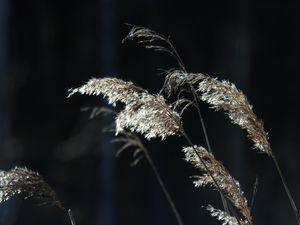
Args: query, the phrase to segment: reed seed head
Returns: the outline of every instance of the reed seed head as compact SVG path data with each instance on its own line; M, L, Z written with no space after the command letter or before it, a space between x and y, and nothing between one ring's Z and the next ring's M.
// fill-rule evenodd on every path
M144 94L138 101L132 102L126 105L125 109L118 114L116 118L116 133L122 133L124 129L128 129L132 132L137 132L142 134L148 139L159 137L163 140L167 137L173 135L178 134L180 129L179 125L180 123L180 116L167 105L164 98L160 95L154 95Z
M186 147L182 149L185 154L185 160L191 163L194 167L199 169L202 171L202 175L198 176L192 176L197 180L193 181L196 187L210 185L219 188L223 191L225 195L233 204L240 212L246 220L252 223L252 219L250 211L247 205L247 200L244 196L240 186L239 182L234 179L226 169L221 162L216 159L213 154L209 152L204 148L200 146L196 146L192 147ZM205 162L205 165L202 163Z
M25 167L16 167L9 171L0 171L0 204L19 194L24 194L25 199L32 197L36 198L43 204L48 204L55 205L61 208L63 208L54 191L43 179L39 173L30 170Z
M162 95L153 95L142 88L135 86L132 82L128 82L115 78L103 78L97 79L93 78L84 85L78 88L72 89L71 88L69 96L70 96L76 93L91 95L99 95L101 94L107 97L109 102L114 105L119 101L125 104L125 108L118 113L116 119L116 134L121 133L125 130L128 129L133 132L137 132L143 134L148 139L159 137L162 139L172 135L179 134L180 126L181 123L179 114L173 110L166 102Z
M79 93L83 95L94 95L98 96L98 95L102 94L103 96L108 98L108 104L116 104L116 102L122 102L126 104L130 102L134 101L138 99L141 92L145 92L147 91L135 85L131 82L124 81L116 78L102 78L98 79L96 78L92 78L85 84L77 88L71 89L70 88L68 98L76 93Z
M249 223L247 221L240 219L239 220L235 217L234 217L223 211L222 210L216 209L213 206L209 205L205 208L211 213L211 216L215 217L219 220L222 221L222 225L249 225Z
M255 148L269 155L273 154L268 141L268 135L266 131L265 133L264 126L262 120L258 119L256 115L253 111L252 106L249 102L247 98L242 91L238 90L235 85L227 81L220 81L215 78L208 77L200 82L199 85L198 91L202 93L201 95L201 99L211 105L211 108L218 110L222 109L226 112L233 123L239 125L241 128L246 130L248 134L248 138L253 141Z

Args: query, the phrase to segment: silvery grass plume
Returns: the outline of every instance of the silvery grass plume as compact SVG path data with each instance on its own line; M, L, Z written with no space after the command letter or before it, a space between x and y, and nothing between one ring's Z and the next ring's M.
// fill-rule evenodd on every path
M286 181L276 158L271 148L268 140L269 138L267 133L264 129L263 121L257 117L253 110L252 106L242 91L238 90L234 84L227 81L220 81L216 78L212 78L202 74L188 74L184 77L181 72L169 73L169 79L166 83L167 90L174 90L182 88L182 86L189 82L194 85L199 82L197 91L201 93L199 96L201 100L210 104L213 109L218 110L222 109L226 112L233 123L238 125L248 133L247 137L254 143L254 147L272 158L278 172L285 191L287 195L298 223L300 225L300 214L289 189ZM205 132L205 127L202 128Z
M182 61L180 56L169 39L169 38L154 31L143 27L133 26L128 34L123 41L137 39L139 44L140 43L144 44L146 48L154 49L156 51L163 51L167 52L174 57L178 64L179 69L173 69L166 72L166 76L164 84L161 92L165 91L169 97L173 91L175 94L178 90L178 100L174 104L174 108L180 107L184 106L181 110L180 115L190 106L194 106L197 110L203 132L207 145L209 151L212 152L209 141L208 136L202 115L200 108L199 102L199 98L196 90L193 85L201 80L205 78L205 76L201 74L188 73ZM183 92L187 92L193 95L193 100L190 100L181 96ZM223 204L225 209L227 209L227 201L224 197L219 188L217 188L220 193ZM181 133L189 140L182 128ZM205 168L205 162L202 162Z
M196 74L188 73L177 51L168 38L154 31L144 27L132 26L132 28L123 41L137 39L139 44L140 43L144 44L146 48L153 49L157 51L163 51L167 52L175 58L179 66L179 70L173 70L167 71L164 85L162 90L166 91L169 96L172 91L179 91L178 96L178 102L185 102L180 95L183 92L190 92L193 96L193 101L188 102L184 109L191 105L196 107L206 141L208 150L212 153L207 133L201 112L199 102L198 103L199 98L209 103L215 110L223 109L226 111L233 123L237 124L247 131L248 135L248 138L254 142L254 147L262 152L267 154L272 157L274 161L289 199L292 206L299 225L300 225L300 217L297 208L289 191L286 183L274 154L271 149L268 140L268 134L264 131L263 122L259 120L252 110L252 107L249 103L245 95L235 87L235 85L225 81L219 81L202 74ZM194 86L199 81L199 90L195 90ZM196 91L204 92L202 96L197 94ZM226 208L225 203L223 208ZM223 196L222 201L224 202Z
M204 173L199 176L194 176L196 179L194 183L196 187L210 185L222 191L227 199L229 199L232 203L239 211L243 215L244 219L247 223L252 224L252 219L250 211L247 205L247 200L244 196L239 184L230 174L226 169L221 162L216 159L213 154L209 152L204 148L200 146L196 146L192 147L186 147L182 149L185 154L185 160L190 163L196 168L200 169ZM201 162L204 160L205 165ZM203 160L201 161L200 158Z
M177 60L179 66L179 70L171 70L166 72L166 76L163 88L169 96L172 91L191 91L194 98L194 102L199 114L201 121L203 120L197 98L195 95L195 90L193 86L198 82L200 82L198 91L203 92L201 99L211 104L213 108L217 110L222 109L226 111L232 121L247 130L249 139L254 142L254 147L271 156L272 152L268 140L268 134L264 131L263 123L254 113L245 95L235 87L235 85L225 81L219 81L202 74L188 73L182 61L180 56L167 36L166 38L165 36L147 28L136 26L132 26L130 31L123 41L137 39L139 44L140 43L144 44L146 48L167 52ZM208 148L211 151L209 142L207 137L205 125L202 123L202 128L205 134ZM189 88L183 88L185 85L189 85Z
M41 203L41 205L45 204L49 204L57 206L62 209L63 209L61 202L58 200L56 195L54 191L43 179L39 173L35 172L24 167L16 167L8 171L0 171L0 203L4 202L19 194L23 194L25 199L32 197L37 198Z
M222 224L223 225L246 225L250 224L248 222L241 219L238 221L236 217L234 217L223 211L218 209L215 209L213 206L209 205L205 208L211 213L211 216L216 217L218 220L223 221Z
M90 79L86 84L76 88L71 89L70 88L68 98L76 93L79 93L85 95L95 95L97 96L101 94L107 97L109 104L115 105L118 101L127 104L138 99L142 93L146 92L145 90L135 85L129 81L124 81L120 79L107 77L105 78L99 78L101 79L94 78Z
M143 134L148 139L156 137L160 137L162 140L171 135L179 134L180 126L180 116L177 112L173 110L171 106L167 104L162 95L153 95L144 89L134 85L132 82L128 82L115 78L98 78L100 79L93 78L84 85L78 88L71 89L68 97L76 93L91 95L99 95L101 94L108 98L108 102L114 105L118 102L121 102L125 104L125 108L119 112L116 118L116 134L124 131L128 129L132 132L137 132Z
M272 152L270 145L268 141L268 135L264 129L263 121L257 118L256 114L253 111L252 106L249 102L247 98L242 91L238 90L234 84L227 81L220 81L215 78L208 77L199 83L198 91L202 93L200 97L204 101L211 105L211 108L218 110L222 109L226 112L233 123L239 125L241 128L246 130L248 134L248 138L253 141L255 148L271 156Z

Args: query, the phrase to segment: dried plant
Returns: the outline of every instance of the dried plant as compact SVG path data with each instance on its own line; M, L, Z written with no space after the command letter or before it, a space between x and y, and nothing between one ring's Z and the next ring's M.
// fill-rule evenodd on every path
M126 128L133 132L137 132L145 135L146 138L149 139L157 137L161 137L162 140L169 136L174 135L179 133L180 125L180 115L176 112L172 110L170 106L167 105L163 97L159 95L151 95L147 94L142 96L140 100L126 105L125 109L118 114L116 118L116 133L123 132Z
M131 166L137 165L138 162L144 157L146 158L164 194L174 214L179 225L183 225L183 223L180 215L175 204L158 171L158 170L151 157L148 150L138 136L131 132L124 132L118 135L122 137L113 138L113 142L119 142L124 144L118 149L118 150L116 155L119 156L124 150L129 148L131 147L134 149L133 154L134 160L131 164Z
M114 105L118 102L122 102L126 104L135 101L139 99L141 94L146 92L145 90L135 85L131 82L127 82L116 78L103 78L99 79L95 78L91 78L86 84L74 89L70 89L68 97L72 96L73 94L78 93L86 95L95 95L97 96L101 94L108 98L108 103Z
M239 125L243 129L247 130L248 134L248 138L254 142L254 148L258 149L264 153L270 155L272 154L269 142L268 141L268 134L265 132L262 120L258 119L252 108L247 98L242 91L238 90L235 85L227 81L220 81L215 78L207 77L199 83L199 87L198 91L202 93L201 95L201 99L211 105L212 109L218 110L222 109L227 112L228 115L232 122Z
M162 91L166 92L169 97L173 91L175 94L176 92L185 91L189 92L192 86L189 86L195 84L201 81L207 77L206 75L199 73L187 73L186 71L174 69L169 70L164 72L165 76L165 79L163 87L161 91L162 93Z
M254 142L254 147L267 154L272 157L280 177L285 190L287 194L298 222L300 225L300 215L292 197L280 167L276 158L270 147L268 135L264 129L262 120L258 119L252 110L252 106L248 102L247 97L232 84L226 81L221 82L208 76L201 74L188 73L177 51L168 38L149 29L141 27L133 26L125 40L130 39L138 39L138 43L144 43L147 48L152 48L155 50L162 50L171 54L177 61L179 66L179 70L171 70L167 71L164 85L162 90L165 90L168 95L173 91L179 91L179 96L182 91L190 91L193 96L193 104L188 104L196 107L201 123L201 125L209 152L212 152L209 141L208 136L198 101L199 97L202 100L207 101L217 110L221 108L226 111L233 122L239 125L248 132L248 138ZM197 95L194 85L199 81L199 90L203 92L202 96ZM226 207L226 202L224 205L224 199L222 199L225 209ZM184 88L187 84L189 88Z
M193 146L185 131L183 129L179 114L173 110L171 106L167 105L164 99L161 95L152 95L140 88L138 88L139 92L131 91L133 92L127 91L127 93L133 93L134 97L128 96L123 96L118 92L133 87L137 90L136 86L131 83L127 86L123 84L127 83L118 80L115 84L117 86L121 84L121 88L116 87L107 88L111 91L108 95L103 92L104 96L108 96L110 103L115 103L116 99L121 102L125 103L125 108L118 113L115 120L116 126L116 135L120 133L126 133L126 129L128 129L132 132L137 132L143 134L148 139L155 137L161 137L162 139L180 132L187 140L191 146ZM215 168L211 167L211 162L209 162L200 154L200 150L193 147L189 148L193 153L194 158L190 160L198 160L196 166L201 165L201 169L206 172L207 178L211 177L211 182L217 189L225 201L227 201L225 197L228 197L233 203L243 214L250 224L252 223L250 213L247 215L247 205L238 201L241 199L230 193L229 184L232 185L231 183L224 183L224 179L218 179L219 177L214 177L216 166ZM81 87L76 89L71 90L71 94L78 92L82 94L87 94L94 93L97 95L101 93L102 95L102 89L96 90L99 86L105 90L108 78L103 78L105 85L100 84L102 79L93 80L93 84L97 83L97 85L93 85L89 82ZM123 141L125 144L120 151L130 146L138 147L135 152L136 156L143 148L139 140L127 135L127 138L116 139L116 141ZM182 104L185 100L180 99L173 104L173 108ZM233 189L238 193L240 188ZM227 171L222 167L221 172ZM125 100L122 98L127 98L130 100ZM113 82L108 84L113 85Z
M132 28L128 34L123 41L137 39L139 43L145 44L146 48L152 49L160 51L164 51L170 54L178 62L179 69L172 69L166 72L165 82L161 91L165 91L169 97L172 92L177 92L179 89L178 100L174 103L174 107L185 105L181 111L180 115L190 106L194 106L196 109L200 120L201 126L205 139L207 146L209 152L213 152L212 151L206 128L199 104L199 98L196 90L193 85L204 78L206 77L201 74L188 73L184 65L180 56L175 48L168 38L150 29L136 26L132 26ZM193 95L193 100L188 100L179 96L183 92L189 92ZM228 211L227 201L224 197L219 189L224 209ZM183 129L180 130L190 144L192 144Z
M97 79L93 78L84 85L78 88L72 89L71 88L69 96L70 96L77 92L81 94L96 95L102 94L108 98L109 103L114 104L119 101L125 103L125 109L118 113L116 120L116 134L128 129L133 132L137 132L143 134L148 139L159 137L164 140L168 136L179 134L180 115L169 106L161 95L152 95L145 90L132 84L131 82L127 82L114 78L101 78Z
M200 146L195 146L191 147L186 147L182 149L185 154L185 160L190 163L196 168L200 169L204 173L199 176L192 176L195 178L194 185L197 187L203 187L207 185L211 185L218 189L219 188L222 190L226 198L230 200L232 204L236 207L243 216L245 222L246 220L248 224L252 224L252 219L250 211L247 205L247 200L244 196L240 186L239 182L234 179L226 169L221 162L216 159L213 154L209 152L204 148ZM202 159L205 163L204 165L200 159Z
M199 83L198 91L202 93L200 97L204 101L211 105L215 110L223 109L228 115L232 122L238 125L243 129L247 130L248 138L254 143L254 147L272 158L280 177L282 183L291 205L298 223L300 225L300 215L289 189L283 174L274 153L271 148L268 140L269 138L267 133L264 129L263 121L259 119L253 111L252 106L249 102L247 98L242 91L238 90L235 85L227 81L220 81L215 78L208 77Z
M180 56L177 51L174 47L172 43L170 42L169 38L150 29L143 27L138 26L134 26L127 24L132 27L127 36L123 39L123 43L127 40L132 40L137 39L139 44L144 44L146 48L155 50L156 51L161 51L169 53L170 55L174 57L182 71L186 71L185 67L182 61Z
M160 175L157 168L152 159L147 148L145 146L139 136L132 132L123 131L123 132L118 134L117 137L112 140L113 143L122 143L121 147L117 149L116 156L119 157L122 152L129 149L133 151L133 160L130 166L135 166L145 157L150 166L169 204L179 225L183 225L181 217L173 200ZM105 107L86 107L81 110L84 111L90 111L90 119L92 119L99 115L112 115L116 116L118 114L115 110ZM115 132L115 123L113 123L103 129L104 132Z
M223 225L246 225L250 224L248 222L241 219L238 220L237 218L232 216L226 212L222 211L223 210L215 209L213 206L209 205L205 208L211 213L211 216L216 217L218 220L223 221L222 224Z
M63 209L62 203L58 200L54 191L43 179L39 173L30 170L25 167L16 167L8 171L0 171L0 203L4 202L19 194L23 194L25 199L32 197L34 197L40 201L40 204L49 204L57 206L62 209Z
M179 76L183 75L181 81L182 85L188 84L192 91L194 97L194 101L186 99L180 98L171 105L167 105L165 99L160 95L151 95L145 90L134 85L130 82L123 81L112 78L93 79L81 87L70 90L70 96L77 92L82 94L97 95L102 94L107 97L109 102L114 104L118 101L125 103L125 108L118 113L116 119L116 134L123 132L128 129L132 132L137 132L142 134L148 139L156 137L160 137L164 139L168 136L180 133L183 135L191 146L193 145L187 135L182 126L180 115L181 114L174 110L183 106L182 112L190 105L196 105L202 124L204 124L200 112L196 91L191 85L201 79L198 75L192 76L188 76L177 52L168 39L148 29L137 27L133 27L126 39L132 39L137 37L144 39L139 43L146 43L146 47L168 52L176 58L181 68L179 71L173 70L168 81L164 83L171 90L171 84ZM212 180L215 186L220 193L224 202L224 208L227 203L220 185L213 177L212 171L208 170L206 163L201 157L199 160ZM166 48L158 45L148 45L155 41L162 41L168 44ZM125 147L132 145L132 142L128 142Z
M219 80L200 73L188 73L177 51L174 47L169 38L147 28L133 26L129 33L123 41L136 39L146 47L154 50L167 52L176 59L179 68L166 71L164 84L160 94L151 94L131 82L127 82L116 78L108 78L92 79L79 88L71 89L69 96L77 93L91 95L103 95L108 98L108 102L114 105L118 102L124 103L125 107L117 113L115 121L116 127L116 134L125 134L125 138L118 138L114 141L125 142L119 152L131 146L135 148L134 154L136 164L141 158L137 156L142 152L147 155L139 139L134 136L133 132L141 133L147 139L158 137L164 139L169 136L181 134L190 146L183 149L187 161L191 162L196 168L201 170L202 174L195 177L194 185L199 186L207 186L212 187L220 193L224 208L224 211L213 208L210 204L206 209L211 212L212 216L222 221L224 225L236 225L253 224L251 213L246 200L238 182L233 178L220 161L216 160L212 152L204 122L201 112L199 102L204 101L211 105L215 110L224 110L228 115L231 121L247 131L248 137L254 144L254 148L272 157L274 161L298 222L300 225L300 217L297 208L289 191L283 175L274 154L271 149L267 132L265 132L263 122L255 114L246 96L231 83ZM181 121L182 113L190 106L194 106L197 110L201 125L207 145L207 149L195 146L191 141L184 129ZM178 99L169 105L161 93L165 92L169 98L172 93L177 93ZM187 96L183 97L183 93L192 94Z

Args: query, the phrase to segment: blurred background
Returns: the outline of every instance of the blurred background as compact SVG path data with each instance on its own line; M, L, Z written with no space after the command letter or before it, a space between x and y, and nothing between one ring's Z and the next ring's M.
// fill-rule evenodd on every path
M102 128L112 122L111 117L99 117L89 120L89 112L81 110L86 107L106 106L106 102L99 97L75 96L67 100L67 89L81 85L92 77L115 76L126 80L130 80L154 93L159 91L163 83L163 76L158 76L159 70L172 68L177 65L167 54L152 52L133 42L120 43L130 29L125 23L148 27L170 37L190 72L200 72L234 82L249 98L258 116L264 120L265 128L269 133L271 145L278 158L296 202L300 207L300 163L299 100L300 95L299 82L300 22L299 5L297 1L263 1L245 0L225 1L131 0L64 1L42 0L36 1L0 0L0 169L7 170L17 166L26 166L39 172L54 189L65 206L72 209L77 225L123 225L127 224L160 225L176 224L175 218L146 160L142 160L136 167L130 167L133 151L127 150L116 159L115 155L118 145L109 141L115 136L102 133ZM252 213L255 225L272 224L297 224L272 161L265 155L256 153L242 131L221 112L213 112L203 103L202 109L213 151L239 182L250 202L254 183L258 177L258 189ZM194 188L190 176L198 173L182 159L181 147L188 145L179 137L171 137L163 142L156 140L146 143L151 155L180 213L185 225L208 224L220 224L204 208L208 203L221 208L219 193L210 189ZM0 205L0 225L70 224L66 213L49 206L38 207L33 201L23 201L17 197ZM195 112L189 110L183 120L194 144L206 145Z

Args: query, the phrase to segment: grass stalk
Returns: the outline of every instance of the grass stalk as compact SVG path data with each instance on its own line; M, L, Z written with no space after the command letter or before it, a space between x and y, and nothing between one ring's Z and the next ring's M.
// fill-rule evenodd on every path
M157 169L157 168L154 163L150 155L149 154L148 150L145 148L144 147L143 151L148 162L150 166L153 171L156 178L165 196L177 221L179 225L184 225L180 215L173 200L168 191Z
M291 205L295 216L299 225L300 225L300 217L299 212L293 198L289 189L287 183L280 167L276 157L275 156L273 152L271 156L272 158L279 175L285 191L288 197L289 201Z

